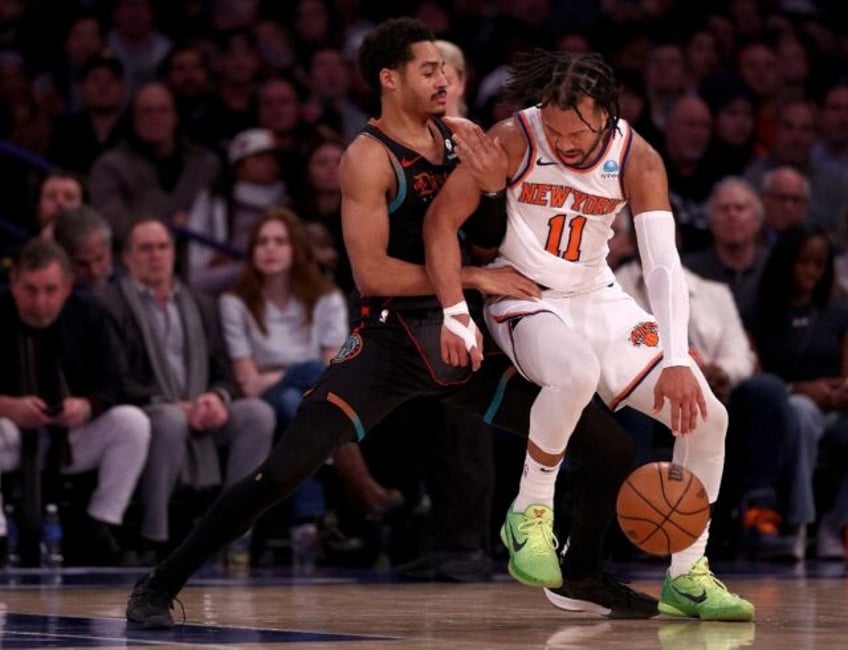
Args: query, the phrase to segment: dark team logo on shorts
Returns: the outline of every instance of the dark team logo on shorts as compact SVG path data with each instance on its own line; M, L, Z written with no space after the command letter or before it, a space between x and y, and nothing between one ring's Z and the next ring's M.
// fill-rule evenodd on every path
M632 329L628 339L633 345L638 347L643 345L649 347L657 347L659 343L659 338L657 324L654 322L649 322L645 321L638 324Z
M359 355L364 346L362 338L357 333L351 333L340 348L336 356L331 361L331 363L339 363L347 361Z

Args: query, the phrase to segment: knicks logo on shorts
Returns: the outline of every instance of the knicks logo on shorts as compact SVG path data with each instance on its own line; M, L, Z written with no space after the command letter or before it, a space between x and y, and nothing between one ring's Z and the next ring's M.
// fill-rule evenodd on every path
M355 333L351 333L340 348L336 356L331 359L331 363L339 363L347 361L359 355L365 345L361 337Z
M645 321L638 324L632 329L629 338L630 343L638 347L644 345L648 347L657 347L659 343L659 338L657 324L654 322L649 322Z

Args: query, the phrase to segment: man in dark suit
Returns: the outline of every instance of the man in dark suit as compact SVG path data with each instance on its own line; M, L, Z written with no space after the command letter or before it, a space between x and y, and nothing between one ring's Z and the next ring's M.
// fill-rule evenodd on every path
M106 288L101 295L111 315L128 364L123 385L127 400L142 407L150 418L152 436L148 459L141 481L142 518L141 535L148 548L160 553L169 539L168 501L180 479L198 488L221 483L217 444L229 446L224 485L237 481L256 468L269 451L276 420L272 408L257 398L235 399L235 390L229 380L227 361L214 302L192 291L174 276L175 250L173 238L162 222L151 218L135 223L128 232L123 258L128 274Z
M139 408L116 404L118 376L105 313L98 304L72 291L73 282L69 260L58 244L35 238L22 249L11 276L11 290L0 295L0 398L0 472L18 468L21 462L22 442L27 445L43 432L50 435L52 453L46 455L65 475L98 469L98 482L87 508L88 521L84 525L89 556L81 560L109 565L120 560L120 551L108 526L120 525L146 459L150 435L150 422Z

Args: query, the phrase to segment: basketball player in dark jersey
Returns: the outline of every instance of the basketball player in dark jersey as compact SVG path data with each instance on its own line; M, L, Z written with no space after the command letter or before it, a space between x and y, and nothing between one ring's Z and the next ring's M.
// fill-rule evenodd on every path
M190 577L213 552L249 529L262 513L291 494L307 478L318 470L339 444L361 438L395 408L414 397L431 396L475 412L501 428L527 435L529 407L539 390L518 376L503 354L486 360L479 371L442 363L439 340L443 315L425 271L422 223L428 205L458 161L446 126L436 117L444 112L444 89L447 83L432 33L418 21L402 17L384 22L365 38L358 54L363 77L381 96L381 112L348 147L341 164L343 230L362 306L361 317L330 367L305 396L295 418L263 464L253 474L226 489L181 545L136 586L127 604L127 621L150 628L172 626L172 601ZM587 580L573 583L575 607L593 605L618 617L645 618L656 614L656 599L637 593L601 574L601 550L605 531L613 516L616 491L631 467L636 450L628 435L602 410L590 405L573 435L567 452L577 468L576 510L564 561L586 568ZM464 286L490 295L537 296L539 287L509 268L492 270L470 267L463 270ZM482 144L480 152L469 151L462 164L485 167L489 142L470 121L451 122L451 130L463 129L467 143L476 139Z

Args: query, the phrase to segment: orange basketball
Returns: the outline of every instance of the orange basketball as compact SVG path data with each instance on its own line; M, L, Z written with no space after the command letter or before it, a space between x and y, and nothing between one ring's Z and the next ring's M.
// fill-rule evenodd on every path
M632 472L620 487L617 500L617 516L622 531L633 544L651 554L663 556L685 549L699 537L706 527L710 514L710 505L706 491L699 478L683 466L667 462L656 462L643 465Z

